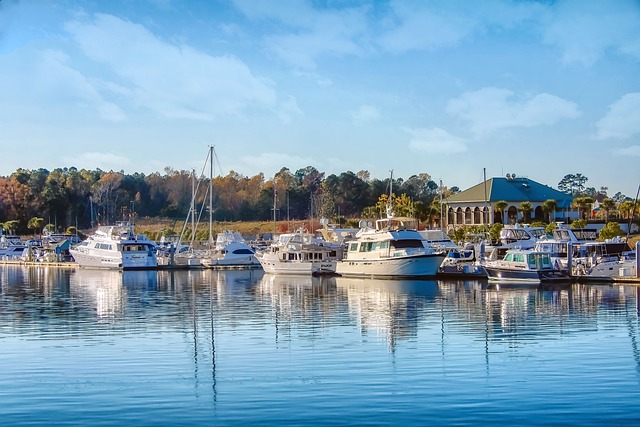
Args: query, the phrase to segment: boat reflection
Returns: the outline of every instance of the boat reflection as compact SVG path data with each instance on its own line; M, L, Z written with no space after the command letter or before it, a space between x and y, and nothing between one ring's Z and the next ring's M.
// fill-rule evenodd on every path
M432 303L439 294L439 286L436 280L398 280L354 278L338 277L336 283L340 294L346 298L350 314L358 320L359 328L362 335L374 334L378 337L386 340L390 352L395 350L398 340L416 338L418 331L420 318L425 315L424 307Z

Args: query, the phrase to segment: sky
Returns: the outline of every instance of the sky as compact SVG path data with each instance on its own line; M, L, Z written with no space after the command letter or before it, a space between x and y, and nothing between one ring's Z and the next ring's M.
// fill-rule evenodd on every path
M635 197L640 181L640 0L512 0L457 1L259 0L108 0L0 0L0 175L7 176L19 168L28 169L67 167L164 174L166 169L202 171L210 145L215 147L219 165L215 173L225 175L231 171L250 177L262 172L268 180L284 166L293 172L311 165L327 175L367 170L373 178L403 178L427 172L434 181L465 189L487 178L516 174L555 187L565 175L580 173L588 178L586 186Z

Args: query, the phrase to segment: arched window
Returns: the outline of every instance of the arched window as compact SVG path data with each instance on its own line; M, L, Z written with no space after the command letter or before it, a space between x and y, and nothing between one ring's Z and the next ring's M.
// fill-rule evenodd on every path
M464 224L472 224L472 212L471 208L467 207L465 210L465 219Z
M463 211L461 207L460 206L457 210L456 215L456 224L464 224L464 216Z
M477 207L474 209L474 213L473 224L480 224L483 222L482 219L482 213L479 207Z
M508 209L508 224L514 225L517 223L518 217L518 209L514 206L510 206Z
M539 206L535 208L534 213L534 217L536 221L544 221L545 219L545 214L541 206Z

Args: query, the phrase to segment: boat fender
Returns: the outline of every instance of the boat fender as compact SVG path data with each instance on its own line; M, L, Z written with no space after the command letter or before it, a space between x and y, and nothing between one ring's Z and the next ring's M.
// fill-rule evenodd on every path
M463 270L463 266L459 264L456 266L457 270L461 272Z

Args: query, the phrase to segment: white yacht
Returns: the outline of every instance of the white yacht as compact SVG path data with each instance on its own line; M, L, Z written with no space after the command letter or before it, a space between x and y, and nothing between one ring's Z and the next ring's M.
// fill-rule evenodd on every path
M542 239L537 241L534 250L549 253L552 261L557 268L568 269L568 254L571 249L572 265L572 273L576 275L597 275L606 270L613 269L616 263L629 248L628 244L623 240L618 238L604 241L597 241L597 233L595 229L580 228L572 229L563 224L553 231L553 237L549 239ZM596 268L599 264L607 263L607 267Z
M255 255L255 251L246 242L240 233L234 231L226 230L217 235L214 248L203 257L201 261L202 265L209 268L260 268L261 265Z
M395 217L392 206L392 190L393 174L391 174L391 181L388 203L386 209L386 218L378 219L374 228L364 220L360 222L361 229L356 235L355 240L347 242L348 249L343 259L337 263L336 273L342 276L358 277L391 278L434 277L443 261L446 253L443 249L435 249L417 230L415 219L406 217Z
M257 258L266 273L277 274L305 274L309 275L332 274L336 272L336 262L342 255L342 246L329 243L302 229L298 229L294 232L281 234L275 242L271 244L267 251Z
M143 235L136 235L133 231L133 225L127 222L121 222L111 226L101 226L85 240L70 248L70 252L78 266L83 267L118 269L152 269L158 266L155 244Z

